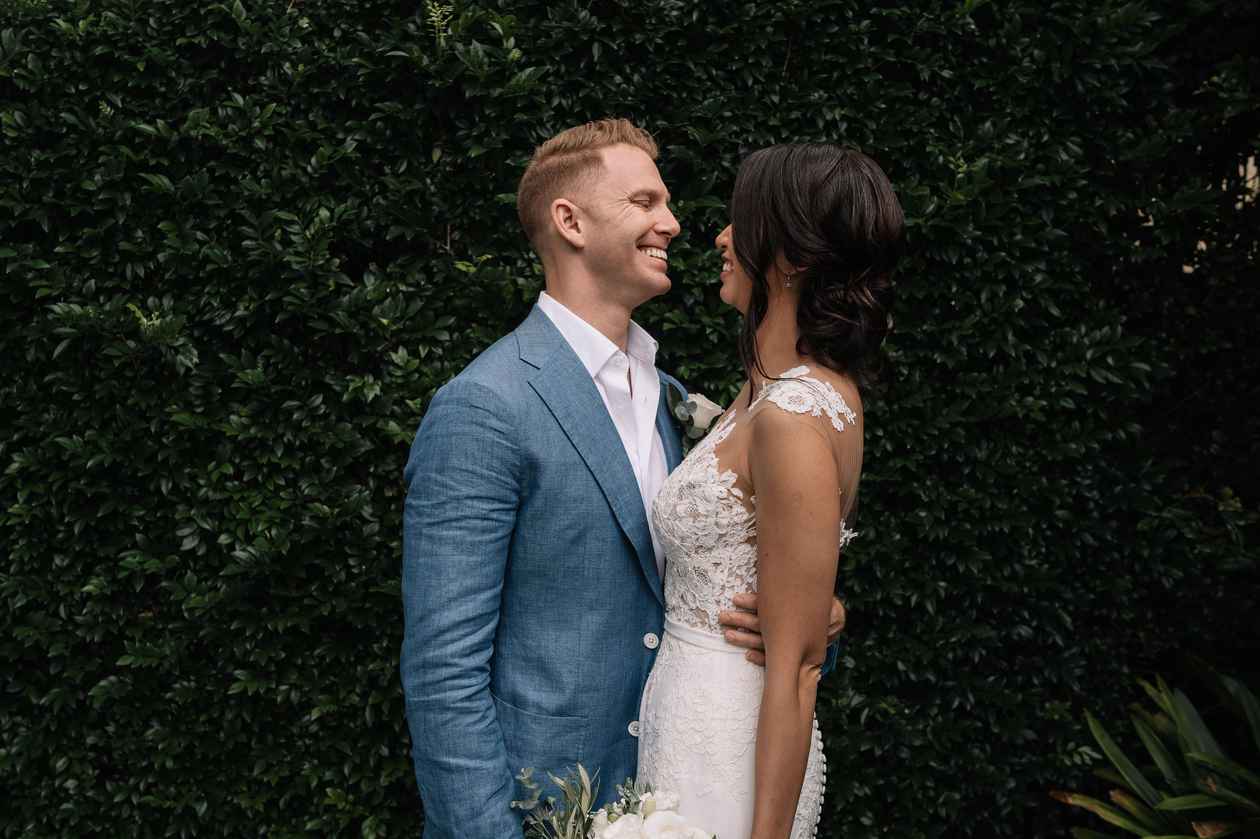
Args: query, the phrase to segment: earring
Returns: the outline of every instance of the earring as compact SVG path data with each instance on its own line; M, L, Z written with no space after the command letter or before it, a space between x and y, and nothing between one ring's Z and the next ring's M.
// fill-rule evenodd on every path
M784 288L793 288L793 281L797 273L793 272L785 275L784 284Z

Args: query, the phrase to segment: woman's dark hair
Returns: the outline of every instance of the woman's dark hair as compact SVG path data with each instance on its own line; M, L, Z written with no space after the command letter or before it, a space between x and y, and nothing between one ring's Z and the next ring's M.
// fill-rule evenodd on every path
M745 370L770 378L757 355L755 336L768 308L768 272L780 251L788 263L799 269L794 281L800 284L797 352L852 377L860 386L869 383L878 350L891 327L892 273L902 252L904 221L902 209L886 175L874 160L857 151L828 144L782 144L759 150L746 157L737 174L731 208L735 256L752 283L752 293L738 345Z

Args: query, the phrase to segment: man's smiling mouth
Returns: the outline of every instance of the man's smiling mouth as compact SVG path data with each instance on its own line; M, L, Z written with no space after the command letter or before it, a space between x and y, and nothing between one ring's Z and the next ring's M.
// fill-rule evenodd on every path
M647 255L661 260L668 263L668 253L663 249L649 246L639 248L639 250Z

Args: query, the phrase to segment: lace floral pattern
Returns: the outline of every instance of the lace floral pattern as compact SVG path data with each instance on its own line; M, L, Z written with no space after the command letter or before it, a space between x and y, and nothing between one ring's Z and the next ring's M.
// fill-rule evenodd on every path
M764 670L728 650L716 651L689 642L667 631L642 701L638 779L658 788L676 792L680 797L680 813L691 822L722 837L744 838L750 833L755 789L756 730L764 681ZM819 824L826 779L826 764L821 733L815 717L805 772L790 839L814 839Z
M755 495L745 499L734 471L721 469L716 449L734 429L739 411L732 411L694 448L661 488L653 507L653 522L667 557L665 576L666 617L686 625L712 634L721 632L717 614L733 607L733 597L742 592L757 592ZM856 414L830 384L808 376L808 367L796 367L763 385L749 413L764 399L789 412L827 417L838 432L856 423ZM845 546L858 534L842 525L840 548Z
M669 477L653 503L653 522L666 554L665 586L667 631L642 700L638 778L681 794L681 814L727 839L738 839L750 830L755 767L756 727L765 672L722 644L718 613L732 607L735 594L757 591L756 498L739 489L737 473L723 468L717 450L737 426L738 409L723 418ZM856 424L856 414L830 384L808 376L808 368L798 367L763 385L746 414L767 401L788 412L826 418L837 432ZM824 793L826 767L816 718L805 776L791 835L792 839L810 839L816 835ZM842 548L857 534L845 527L840 535ZM715 826L725 824L729 837Z
M659 493L653 508L654 523L666 555L666 617L709 633L721 633L718 612L731 607L735 594L756 590L755 512L745 506L742 492L735 485L737 475L731 470L720 470L716 448L733 430L736 415L733 411L691 451L685 461L673 472Z
M815 417L828 416L835 431L843 431L845 427L842 417L851 425L856 424L856 414L847 404L843 397L831 384L806 375L808 368L802 366L787 371L777 380L769 380L763 384L759 399L767 399L783 409L798 414L808 413Z
M643 702L640 778L650 778L656 788L674 790L686 788L702 798L741 786L746 768L753 765L756 728L764 676L756 666L729 666L733 662L710 661L709 651L691 645L666 632ZM697 759L706 771L699 773L688 771ZM704 720L704 725L694 725L694 720Z

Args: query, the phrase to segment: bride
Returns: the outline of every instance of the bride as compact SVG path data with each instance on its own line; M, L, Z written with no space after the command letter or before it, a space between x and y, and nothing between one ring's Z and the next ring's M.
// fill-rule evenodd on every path
M748 379L735 401L667 481L655 501L652 518L666 552L666 633L642 698L638 780L679 794L681 816L724 839L803 839L816 835L825 783L825 757L814 711L840 551L855 534L846 523L854 508L862 462L863 414L859 386L890 325L891 276L902 242L903 214L887 177L874 161L858 152L829 145L789 144L759 150L748 157L739 170L730 209L732 222L715 240L723 258L720 297L745 316L739 346ZM756 591L767 660L764 671L723 640L719 612L733 608L733 596L744 591Z

